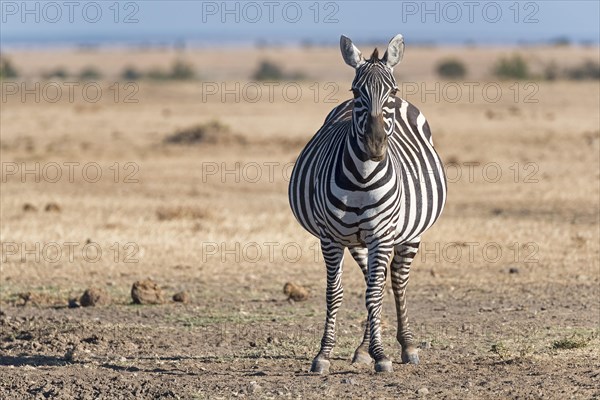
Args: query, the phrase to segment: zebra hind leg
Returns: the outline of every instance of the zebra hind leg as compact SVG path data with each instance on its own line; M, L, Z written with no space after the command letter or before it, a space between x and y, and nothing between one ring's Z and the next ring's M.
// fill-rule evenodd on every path
M355 364L369 364L373 361L369 353L368 348L370 340L370 331L368 321L365 324L363 338L361 343L355 351L353 356L352 363ZM352 256L359 266L364 276L366 283L368 280L368 249L366 248L355 247L349 249Z
M330 363L329 358L335 343L335 326L337 313L341 304L343 296L342 275L342 270L344 251L343 247L327 239L321 238L321 247L327 270L327 284L326 295L327 311L324 332L321 342L321 347L319 352L312 362L311 368L311 372L321 374L329 371Z
M396 246L394 255L391 266L391 274L392 288L394 293L396 306L398 328L397 333L397 338L402 348L402 363L419 364L418 350L408 321L406 301L406 288L408 283L410 266L418 250L420 242L420 238L412 242L401 244Z

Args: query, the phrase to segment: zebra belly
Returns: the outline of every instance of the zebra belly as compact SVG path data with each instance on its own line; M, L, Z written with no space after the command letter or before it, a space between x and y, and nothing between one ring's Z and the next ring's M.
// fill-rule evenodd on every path
M336 198L344 205L340 208L325 205L326 201L320 201L323 218L318 219L339 243L345 246L365 246L372 242L376 241L392 234L395 230L399 215L399 204L396 197L386 197L392 185L386 185L380 188L366 192L360 191L344 192L337 188ZM330 188L333 192L335 187Z
M443 209L445 196L445 182L442 175L436 174L425 178L415 179L406 174L403 183L403 191L399 199L400 205L398 213L398 222L395 226L395 244L408 242L420 236L428 229L432 226L439 217ZM436 184L436 176L439 181L444 183Z

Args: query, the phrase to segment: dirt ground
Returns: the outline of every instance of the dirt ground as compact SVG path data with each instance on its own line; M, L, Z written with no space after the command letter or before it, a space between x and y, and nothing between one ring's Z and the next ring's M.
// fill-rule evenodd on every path
M265 94L253 103L240 91L222 101L220 92L204 98L202 82L137 82L132 88L105 78L101 98L94 104L77 89L72 102L65 94L56 102L16 94L3 97L1 127L2 189L0 194L2 258L0 282L0 398L116 399L167 398L447 398L600 399L599 203L600 199L600 101L597 82L494 82L480 63L510 50L478 50L442 49L418 50L406 71L398 66L398 76L418 84L419 91L408 98L429 118L436 147L447 165L450 197L441 219L424 236L421 251L413 265L409 287L409 313L420 348L421 365L401 365L393 297L389 290L384 301L383 335L387 351L394 361L393 374L375 374L372 366L352 366L349 359L360 340L365 316L363 276L350 257L346 257L344 302L338 318L338 339L328 376L309 375L310 362L318 350L324 317L325 272L317 242L296 223L287 203L287 177L294 159L334 105L347 98L351 75L334 49L313 51L306 68L313 80L294 83L302 94L295 102L275 88L273 102ZM451 52L467 60L473 55L477 88L471 101L465 90L458 101L450 101L452 87L417 68ZM146 277L155 280L164 291L165 305L133 305L130 297L131 284ZM212 83L245 86L251 67L225 66L216 56ZM105 289L112 301L107 306L68 308L68 302L91 287ZM13 62L33 76L59 61L29 52L12 55ZM310 291L306 302L289 301L282 290L286 281L302 285ZM98 58L97 67L117 72L124 62L117 51ZM527 52L572 61L568 55L598 50L538 50ZM65 64L84 65L88 53L59 54ZM164 143L166 137L187 130L195 143ZM186 304L172 302L171 295L185 290L192 300ZM291 69L302 69L303 57L299 54ZM435 92L422 97L422 84ZM493 102L491 90L500 90L501 96ZM128 93L138 102L125 102Z

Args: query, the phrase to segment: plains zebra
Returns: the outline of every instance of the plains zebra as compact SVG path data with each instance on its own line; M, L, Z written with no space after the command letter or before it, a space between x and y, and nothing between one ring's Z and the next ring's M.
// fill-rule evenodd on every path
M352 85L353 99L344 102L332 110L320 129L301 152L293 170L289 187L289 199L294 215L304 228L319 238L327 270L327 287L326 291L327 313L320 351L312 362L311 372L326 373L330 366L329 357L335 342L335 319L343 297L342 276L344 249L348 248L364 273L366 284L366 305L368 317L362 342L355 352L353 362L370 363L373 357L377 372L392 371L392 364L382 348L380 318L388 263L391 257L391 280L396 303L398 325L397 338L402 348L402 361L416 364L420 360L407 319L405 291L408 282L410 265L418 250L421 234L435 222L441 213L446 199L446 183L442 164L434 148L428 123L418 109L406 101L395 96L398 88L393 73L393 67L401 61L404 49L403 35L397 35L390 42L383 58L379 59L377 48L367 61L349 38L342 35L340 45L344 61L357 70Z

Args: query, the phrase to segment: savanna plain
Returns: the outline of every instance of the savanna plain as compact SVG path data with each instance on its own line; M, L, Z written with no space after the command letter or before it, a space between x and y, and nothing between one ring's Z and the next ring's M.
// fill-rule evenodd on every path
M383 341L394 362L393 374L375 374L372 366L354 366L349 363L365 323L364 282L358 267L346 256L344 278L345 297L338 319L338 338L329 375L308 374L311 360L318 350L325 310L325 271L317 240L299 227L288 206L287 185L293 161L333 107L348 98L353 73L335 48L137 49L20 50L5 54L21 76L2 80L1 122L2 187L1 192L0 397L5 399L280 398L450 398L591 399L600 397L599 322L599 156L600 96L598 80L542 79L549 65L559 70L571 68L588 59L597 60L598 49L569 46L519 48L407 47L404 60L396 69L401 95L423 111L432 129L435 146L445 163L449 186L448 202L440 220L426 234L412 268L408 294L409 317L420 348L420 365L401 365L392 289L386 289L383 313ZM530 79L498 79L491 72L497 59L518 54L529 64ZM132 283L151 278L162 292L160 304L132 304ZM435 65L452 56L467 66L467 75L460 80L438 78ZM275 81L252 78L263 59L280 66L285 76ZM178 60L192 66L197 76L177 80L160 76ZM80 296L88 288L104 294L103 304L82 308ZM91 65L100 73L75 82L67 75L49 73L63 68L71 75ZM287 281L305 288L307 295L298 302L282 292ZM172 295L185 291L184 302L173 302ZM155 68L154 79L135 75Z

